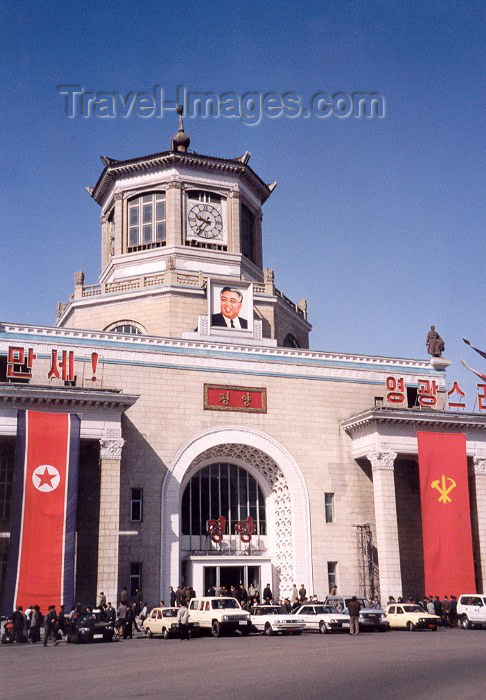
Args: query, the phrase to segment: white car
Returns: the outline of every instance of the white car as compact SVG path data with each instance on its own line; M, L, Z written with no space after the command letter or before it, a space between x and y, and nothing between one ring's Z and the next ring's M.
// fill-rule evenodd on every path
M486 626L486 596L480 593L478 594L462 594L457 603L457 617L462 628L469 629L478 626L476 627Z
M179 633L179 627L177 619L178 607L158 607L153 609L142 623L141 628L147 637L151 638L155 635L162 635L166 639Z
M304 620L290 613L286 613L283 607L279 605L258 605L251 608L250 612L251 618L252 629L261 632L268 636L279 633L288 634L299 635L305 630L305 624Z
M294 611L294 615L304 620L306 630L316 630L323 634L334 631L345 630L349 630L350 622L350 618L348 614L339 613L334 607L320 603L308 603L302 605Z

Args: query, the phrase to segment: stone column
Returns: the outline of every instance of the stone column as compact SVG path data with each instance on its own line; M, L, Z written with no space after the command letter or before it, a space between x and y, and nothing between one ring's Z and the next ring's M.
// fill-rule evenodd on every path
M376 451L366 455L372 466L376 530L376 537L378 552L380 588L381 603L384 605L391 594L396 598L402 595L402 586L395 491L394 474L394 462L397 455L392 451Z
M486 590L486 455L484 456L474 456L473 460L475 476L475 485L478 523L479 545L479 557L481 569L482 581L479 582L481 591Z
M240 195L239 191L235 189L229 193L227 201L227 232L228 238L227 243L228 251L237 253L241 253L240 219Z
M183 245L185 237L185 227L183 219L183 186L181 182L175 181L171 181L167 184L166 197L166 246Z
M116 607L118 592L118 564L119 542L120 494L120 466L122 449L124 442L123 438L100 439L100 465L101 473L98 553L97 596L102 590L105 594L107 599Z

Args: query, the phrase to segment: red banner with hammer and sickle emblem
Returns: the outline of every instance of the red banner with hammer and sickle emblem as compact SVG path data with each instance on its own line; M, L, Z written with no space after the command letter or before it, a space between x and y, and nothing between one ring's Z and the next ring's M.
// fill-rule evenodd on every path
M474 569L466 447L466 438L464 434L452 434L417 432L422 515L422 523L424 558L425 594L442 596L459 595L466 592L471 593L476 592Z

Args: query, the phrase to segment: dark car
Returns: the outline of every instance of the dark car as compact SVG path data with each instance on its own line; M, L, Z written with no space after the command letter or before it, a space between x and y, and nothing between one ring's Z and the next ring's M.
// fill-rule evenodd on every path
M98 641L111 642L114 634L114 624L110 621L106 621L98 611L94 611L89 613L83 613L73 620L66 620L66 641L69 643L85 643Z

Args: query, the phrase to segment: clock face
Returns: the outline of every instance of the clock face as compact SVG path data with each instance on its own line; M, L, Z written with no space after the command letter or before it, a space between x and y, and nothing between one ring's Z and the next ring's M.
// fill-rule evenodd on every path
M192 234L198 237L208 239L222 239L223 227L223 221L221 211L210 203L197 203L190 208L188 214L188 226Z

